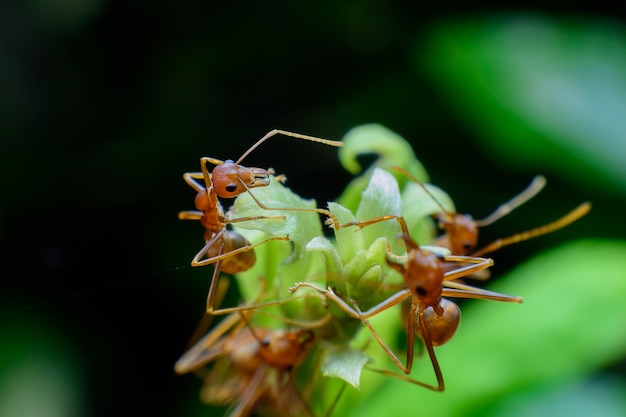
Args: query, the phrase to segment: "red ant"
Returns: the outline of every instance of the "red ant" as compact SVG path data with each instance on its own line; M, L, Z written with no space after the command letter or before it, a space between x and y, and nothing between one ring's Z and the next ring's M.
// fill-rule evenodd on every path
M306 282L299 283L289 290L293 293L300 287L310 287L333 301L351 317L361 320L393 362L406 374L410 374L413 363L415 334L423 341L428 352L437 380L437 385L432 385L384 370L373 370L436 391L441 391L445 389L442 373L433 348L443 344L452 338L458 326L460 318L460 309L456 304L442 297L475 298L521 303L523 298L496 293L466 285L455 280L490 267L494 262L490 259L457 255L447 256L439 256L430 251L423 249L410 237L406 223L402 216L388 215L365 221L357 221L341 225L339 227L357 226L362 227L378 222L393 219L397 219L402 231L401 237L405 244L407 252L405 263L397 263L404 258L393 254L388 244L387 264L402 275L405 287L370 309L362 313L356 302L335 292L333 288L323 289ZM407 325L407 356L405 365L381 338L368 319L410 298L411 302ZM448 271L450 263L470 264Z
M235 197L247 191L260 207L267 210L319 210L311 209L285 208L270 208L265 206L250 193L250 189L269 185L271 176L274 172L271 168L267 169L244 167L240 162L262 143L278 134L290 137L317 142L332 146L343 146L342 142L323 139L280 130L272 130L256 142L236 161L228 160L224 161L209 157L201 157L201 172L185 173L183 178L197 193L195 200L196 211L181 211L177 217L186 220L199 220L205 229L205 246L192 258L191 266L203 266L215 263L215 267L207 300L207 313L224 314L233 310L213 311L213 301L217 279L220 271L232 274L245 271L252 267L256 260L253 248L272 240L289 240L289 236L273 236L251 245L244 237L226 227L229 224L259 219L284 219L284 216L261 216L230 218L226 216L218 197L225 198ZM216 165L210 174L207 166L207 162ZM281 175L275 178L283 183L286 178Z
M391 167L397 172L401 173L421 186L425 191L440 208L442 212L437 216L440 227L445 230L445 234L435 239L432 245L446 248L450 250L452 254L463 255L481 256L495 251L505 246L523 241L558 230L572 223L588 213L592 205L588 202L583 203L562 217L550 223L504 238L498 239L479 250L475 250L478 242L478 229L493 223L529 200L542 190L546 182L545 176L536 176L528 187L519 194L507 202L499 206L492 214L481 220L474 220L470 215L448 212L432 194L424 184L407 171L398 167Z
M240 311L228 316L181 357L174 366L177 374L196 372L203 378L205 383L200 396L207 403L219 405L232 405L228 416L248 416L260 408L272 410L275 414L286 415L304 415L313 416L313 412L295 385L295 373L297 369L311 351L315 338L313 331L309 329L296 328L289 330L280 329L276 330L252 326L249 321L250 311ZM215 362L211 370L206 373L200 369L211 362Z

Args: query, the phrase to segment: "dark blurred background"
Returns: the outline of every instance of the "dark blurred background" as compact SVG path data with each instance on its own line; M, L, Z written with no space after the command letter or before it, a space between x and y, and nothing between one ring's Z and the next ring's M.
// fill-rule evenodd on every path
M538 14L546 19L600 20L623 32L623 12L595 6L551 4L524 10L459 5L407 4L383 1L311 2L168 2L85 0L31 1L0 4L0 236L3 270L0 291L0 416L10 416L20 394L41 416L182 415L210 415L197 400L198 382L192 377L175 377L172 367L202 314L211 269L193 269L187 265L202 243L202 231L198 223L177 221L177 211L192 208L194 191L181 180L184 172L198 170L199 157L236 158L272 127L338 140L352 127L364 123L379 122L408 139L436 185L448 191L460 210L481 217L525 187L536 173L548 176L548 188L526 206L484 231L483 242L551 221L584 200L594 201L594 217L533 242L500 251L496 275L502 274L523 260L561 242L584 236L624 238L620 220L626 206L625 189L609 182L593 186L547 164L508 162L495 153L449 90L456 85L436 69L447 62L435 53L438 29L459 19L478 26L486 17L523 18ZM245 161L248 165L274 168L289 177L288 185L301 196L317 199L320 206L337 197L351 176L340 167L335 149L278 137L259 148Z

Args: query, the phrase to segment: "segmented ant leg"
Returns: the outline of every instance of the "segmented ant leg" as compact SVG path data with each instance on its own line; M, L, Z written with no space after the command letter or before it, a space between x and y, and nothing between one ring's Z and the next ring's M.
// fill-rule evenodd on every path
M344 392L347 385L347 382L344 381L341 385L341 387L338 392L335 396L332 403L330 405L326 411L324 417L328 417L332 416L334 410L342 396Z
M190 172L188 173L184 173L183 176L184 181L194 189L195 191L200 192L211 186L211 182L207 185L205 181L204 185L195 180L205 180L204 174L196 172Z
M209 250L212 246L216 243L217 239L210 239L200 251L195 256L192 261L192 266L196 267L201 266L209 265L221 260L231 257L235 255L250 251L257 247L270 241L277 240L288 241L290 236L286 236L274 236L266 238L259 242L245 246L201 260L200 260ZM223 231L219 231L217 235L223 234Z
M419 315L418 324L422 340L427 350L437 381L437 386L413 379L405 375L392 372L391 371L367 367L367 369L387 376L438 392L443 392L445 388L444 380L438 360L434 351L434 347L426 321L422 310L416 309L414 305L409 316L409 328L408 339L413 342L415 331L415 316ZM413 343L407 344L407 354L412 359L407 363L407 367L404 373L409 374L411 370L413 355L408 353L413 351Z
M269 369L268 365L262 362L254 373L251 379L247 383L242 393L240 394L238 402L232 411L228 411L227 413L229 417L244 417L252 415L254 409L257 405L262 397L264 390L263 382Z
M380 222L388 220L395 219L400 223L401 227L403 227L403 234L406 227L406 223L405 225L404 220L401 216L395 215L387 215L365 220L359 220L347 223L341 224L335 228L344 228L352 226L355 226L361 229L367 226ZM408 235L408 228L407 233Z
M248 221L267 219L284 220L287 218L283 215L279 215L275 216L254 216L235 218L228 219L224 219L224 224L231 224ZM193 211L183 211L179 212L178 216L179 220L201 220L203 213L200 211Z
M213 320L213 315L208 314L204 313L199 323L196 327L186 347L186 351L188 350L204 337L208 330L210 325ZM219 278L217 285L216 294L213 302L219 306L222 302L230 284L230 280L226 278ZM222 320L220 324L224 322L226 320Z
M315 212L319 214L323 215L329 218L325 223L333 228L339 224L338 220L334 214L327 210L319 208L304 208L282 207L268 207L258 199L246 184L240 179L239 180L244 187L245 187L248 194L256 203L261 209L271 211L271 210L280 211L292 211L311 212Z
M331 318L330 313L320 319L311 321L304 321L292 319L267 313L261 310L262 308L285 304L307 297L314 295L307 293L298 296L257 303L235 307L213 310L213 308L209 309L208 300L207 303L207 313L213 315L222 315L236 313L244 311L259 310L257 313L271 318L274 318L283 322L289 324L302 328L318 328L329 322Z
M459 282L447 281L443 283L445 287L442 291L442 296L445 297L466 298L479 299L485 299L497 301L507 302L522 303L524 298L517 296L512 296L482 289L474 287Z
M462 266L453 270L444 273L444 281L449 281L457 279L488 268L494 265L493 259L487 258L483 258L471 256L456 256L450 255L442 258L442 260L446 262L465 263L470 263L470 265Z
M203 213L200 211L179 211L178 216L179 220L200 220L202 217Z
M390 308L411 296L411 292L407 289L401 290L365 312L362 312L353 300L349 300L352 305L351 307L343 298L338 295L330 288L326 290L318 287L311 283L305 282L301 282L295 284L289 291L294 294L299 288L306 287L311 288L334 302L345 312L350 316L361 321L369 330L381 347L393 362L404 372L406 372L407 367L403 365L401 361L397 356L382 339L376 330L371 324L368 319Z
M217 343L219 339L227 333L230 329L236 330L243 326L239 315L234 314L225 318L205 336L195 343L193 347L187 350L175 364L174 369L177 374L182 374L194 371L205 364L213 360L222 354ZM237 333L233 330L232 334Z

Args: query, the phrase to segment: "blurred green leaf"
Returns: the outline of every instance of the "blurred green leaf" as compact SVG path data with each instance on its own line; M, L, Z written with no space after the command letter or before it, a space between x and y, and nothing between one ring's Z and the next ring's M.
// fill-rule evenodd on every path
M621 417L626 415L626 385L617 379L604 377L594 377L586 380L567 383L562 386L545 388L541 385L517 392L515 396L506 397L503 401L498 401L488 405L477 414L488 416L527 417L542 415L566 415L570 417Z
M552 19L533 15L517 14L458 20L439 25L427 34L425 51L420 44L418 55L419 65L425 67L447 97L455 104L466 121L481 133L478 137L495 160L510 170L511 163L524 170L551 169L570 181L596 187L611 184L626 192L626 166L623 162L626 147L626 29L616 21L578 18Z
M19 323L19 327L3 328L2 341L0 348L0 417L28 416L41 417L70 417L84 415L84 403L81 399L82 391L74 355L69 346L62 338L66 335L51 323L35 323L27 320Z

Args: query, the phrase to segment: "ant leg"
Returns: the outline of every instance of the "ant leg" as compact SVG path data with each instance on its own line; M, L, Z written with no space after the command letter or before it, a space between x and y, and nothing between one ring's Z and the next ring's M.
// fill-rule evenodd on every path
M214 269L206 304L206 313L212 316L229 314L261 309L261 308L279 305L288 303L298 299L314 296L320 298L324 298L322 294L308 293L293 297L269 301L269 302L258 303L264 292L264 288L252 304L234 307L218 309L214 309L215 301L215 295L220 282L219 278L221 259L217 261ZM305 328L317 328L322 326L330 320L331 316L328 314L318 320L312 321L303 321L286 318L259 311L258 314L262 314L267 316L272 317L292 325Z
M204 185L200 184L197 180L204 180L204 176L203 173L195 172L189 172L183 174L183 178L187 184L191 186L192 188L198 192L204 191L206 184ZM206 188L210 188L210 185Z
M437 386L432 385L424 382L418 381L407 376L389 371L367 367L367 369L390 377L417 385L437 392L441 392L445 390L444 381L440 366L436 357L432 341L421 312L419 312L420 316L419 323L421 329L422 339L427 349L437 381ZM410 346L409 348L412 353L413 346ZM410 333L415 334L414 330ZM405 371L406 374L410 373L410 368L408 373Z
M337 394L328 408L325 413L324 417L328 417L332 416L332 414L343 394L348 383L344 381L341 386Z
M363 324L367 327L373 336L388 356L402 371L406 373L408 368L404 366L397 356L382 339L376 330L371 324L368 319L384 311L401 302L408 297L411 296L411 292L407 289L402 290L365 312L361 312L357 304L352 300L350 300L352 307L348 304L330 288L327 290L322 289L310 283L304 282L299 282L289 290L293 293L302 287L308 287L313 289L322 294L334 302L351 317L361 320Z
M208 314L204 313L201 318L193 333L188 342L185 350L188 350L197 343L206 335L210 325L213 320L213 316ZM219 279L217 286L216 294L213 302L220 305L223 300L225 296L230 283L229 279L225 278L223 279Z
M484 219L475 221L476 225L479 227L488 226L506 215L538 194L544 187L546 183L546 178L540 175L534 178L529 186L516 196L507 202L501 205L491 214Z
M264 219L272 219L285 220L286 218L285 216L281 215L277 216L251 216L247 217L231 218L224 219L225 223L229 224L248 221Z
M299 282L289 289L292 294L296 292L301 288L306 287L310 288L334 302L351 317L358 319L367 319L372 317L403 301L411 295L410 290L404 289L392 295L385 300L365 312L361 312L358 308L352 307L346 303L342 297L334 292L331 288L323 289L309 282ZM353 300L349 300L355 307L356 305Z
M240 399L236 406L232 411L228 412L228 417L243 417L251 415L264 393L265 388L263 381L267 375L269 367L267 364L261 363L250 380L249 380L244 389L239 396Z
M444 281L444 287L442 294L443 297L469 298L478 299L484 299L507 302L522 303L524 298L517 296L512 296L481 289L457 282L451 281Z
M213 315L222 315L253 310L257 310L262 308L267 307L285 304L293 301L314 295L310 293L302 294L302 295L259 303L215 310L209 309L208 300L207 303L207 313ZM299 327L306 328L317 328L322 326L330 321L330 315L326 315L320 319L312 321L303 321L291 319L284 317L275 315L261 311L256 312L258 313Z
M359 220L339 225L337 228L343 228L353 226L355 226L361 229L372 224L388 220L393 219L400 221L401 216L395 215L386 215L378 217L367 220L359 221Z
M182 211L178 213L178 216L179 220L200 220L203 214L201 211Z
M585 202L580 205L562 217L552 222L542 226L504 238L496 240L485 247L475 252L472 256L478 256L495 251L505 246L523 241L558 230L572 223L587 214L591 208L591 203Z
M210 263L201 263L200 259L205 255L206 255L209 250L216 242L221 241L220 246L221 244L220 251L221 253L224 243L222 239L224 234L226 230L225 227L218 232L213 235L209 240L205 242L205 244L201 250L196 254L192 260L191 264L193 267L206 265Z
M222 347L216 344L219 338L226 334L229 330L239 328L243 325L240 321L240 315L233 314L227 317L223 320L205 336L198 341L193 347L186 351L176 363L174 369L177 374L182 374L194 371L205 364L213 360L223 354Z
M252 250L256 247L273 240L279 240L288 241L290 236L279 236L269 237L259 242L238 248L206 259L200 260L201 257L206 254L209 249L216 242L215 236L211 238L192 260L192 266L196 267L201 266L209 265L221 260L225 259L238 254ZM224 234L222 230L219 234Z
M449 262L469 263L474 264L465 266L449 271L445 272L444 277L444 282L454 280L491 267L494 263L492 259L466 256L445 256L442 260Z
M239 178L237 178L242 185L246 190L248 194L256 203L261 209L271 211L271 210L282 211L294 211L311 212L315 212L326 216L330 219L332 224L329 223L328 220L324 223L329 225L334 228L339 223L337 217L329 211L324 209L316 208L304 208L282 207L276 208L272 207L268 207L257 198L251 191L249 187Z

